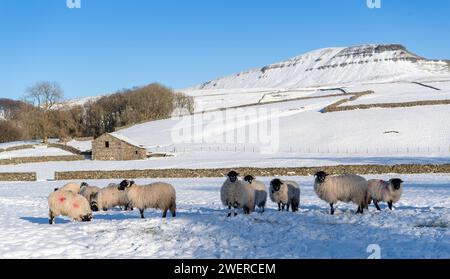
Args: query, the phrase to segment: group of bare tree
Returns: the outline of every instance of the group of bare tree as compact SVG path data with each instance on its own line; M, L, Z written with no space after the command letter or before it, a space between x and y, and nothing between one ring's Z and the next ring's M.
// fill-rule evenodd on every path
M45 142L51 137L63 139L78 137L95 137L107 132L113 132L119 127L128 126L147 121L169 118L175 113L192 113L194 108L194 102L192 97L179 93L159 84L152 84L145 86L121 91L111 95L104 96L98 99L79 106L65 106L63 100L63 91L57 83L51 82L41 82L27 89L24 98L24 102L5 99L0 99L0 108L3 120L0 120L0 142L28 139L41 139Z

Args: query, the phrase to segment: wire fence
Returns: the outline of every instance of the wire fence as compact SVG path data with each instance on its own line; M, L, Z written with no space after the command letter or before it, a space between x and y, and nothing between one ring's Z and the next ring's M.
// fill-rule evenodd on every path
M159 153L177 153L200 152L223 152L256 153L280 153L311 154L324 155L328 154L333 155L359 155L363 156L374 155L421 155L425 156L442 155L450 155L450 146L409 146L387 147L360 147L342 146L338 147L334 146L327 147L323 146L291 146L269 147L263 147L252 145L219 145L209 144L207 145L190 145L168 146L153 147L148 149L150 152Z

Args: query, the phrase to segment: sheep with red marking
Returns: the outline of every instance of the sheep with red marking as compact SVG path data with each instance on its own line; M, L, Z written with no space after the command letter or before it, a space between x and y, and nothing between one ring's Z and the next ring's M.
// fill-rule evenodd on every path
M55 218L58 216L66 216L70 218L75 221L82 221L84 222L89 221L93 218L91 209L89 204L87 200L82 196L76 193L70 191L60 190L56 190L50 194L48 198L49 212L49 224L55 224Z
M69 191L73 193L79 193L80 191L81 186L78 184L74 182L70 182L60 188L55 188L54 191L62 190L67 191Z

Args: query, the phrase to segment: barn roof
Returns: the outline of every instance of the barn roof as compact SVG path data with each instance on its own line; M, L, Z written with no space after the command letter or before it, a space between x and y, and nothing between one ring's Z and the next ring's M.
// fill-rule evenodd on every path
M132 140L121 134L114 133L110 133L108 134L120 140L129 144L140 148L144 148L143 146L136 142Z

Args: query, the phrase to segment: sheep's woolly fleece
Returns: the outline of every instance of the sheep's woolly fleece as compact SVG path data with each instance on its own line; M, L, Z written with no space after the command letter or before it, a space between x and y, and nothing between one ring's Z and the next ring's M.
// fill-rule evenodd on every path
M0 258L7 258L301 258L366 258L370 256L366 248L371 244L379 244L382 258L450 258L450 179L450 175L431 174L427 175L395 175L383 178L401 177L405 182L404 194L393 211L388 211L385 204L381 204L383 211L379 212L372 206L365 215L354 215L355 205L339 203L334 216L329 216L329 206L314 194L312 177L290 177L285 179L297 181L302 186L302 194L300 212L278 213L276 205L269 200L265 214L253 213L249 216L239 215L235 218L225 218L227 210L222 206L219 193L224 178L204 179L172 179L164 180L176 187L178 212L177 218L161 219L161 211L148 209L144 220L140 220L138 212L111 210L106 212L94 213L94 220L86 223L72 222L65 218L57 218L56 225L48 225L48 212L47 197L54 188L62 186L63 182L0 183ZM90 184L104 187L111 182L120 183L116 180L86 181ZM135 180L140 185L149 184L155 180ZM267 186L272 178L258 177ZM380 176L363 176L369 180Z

